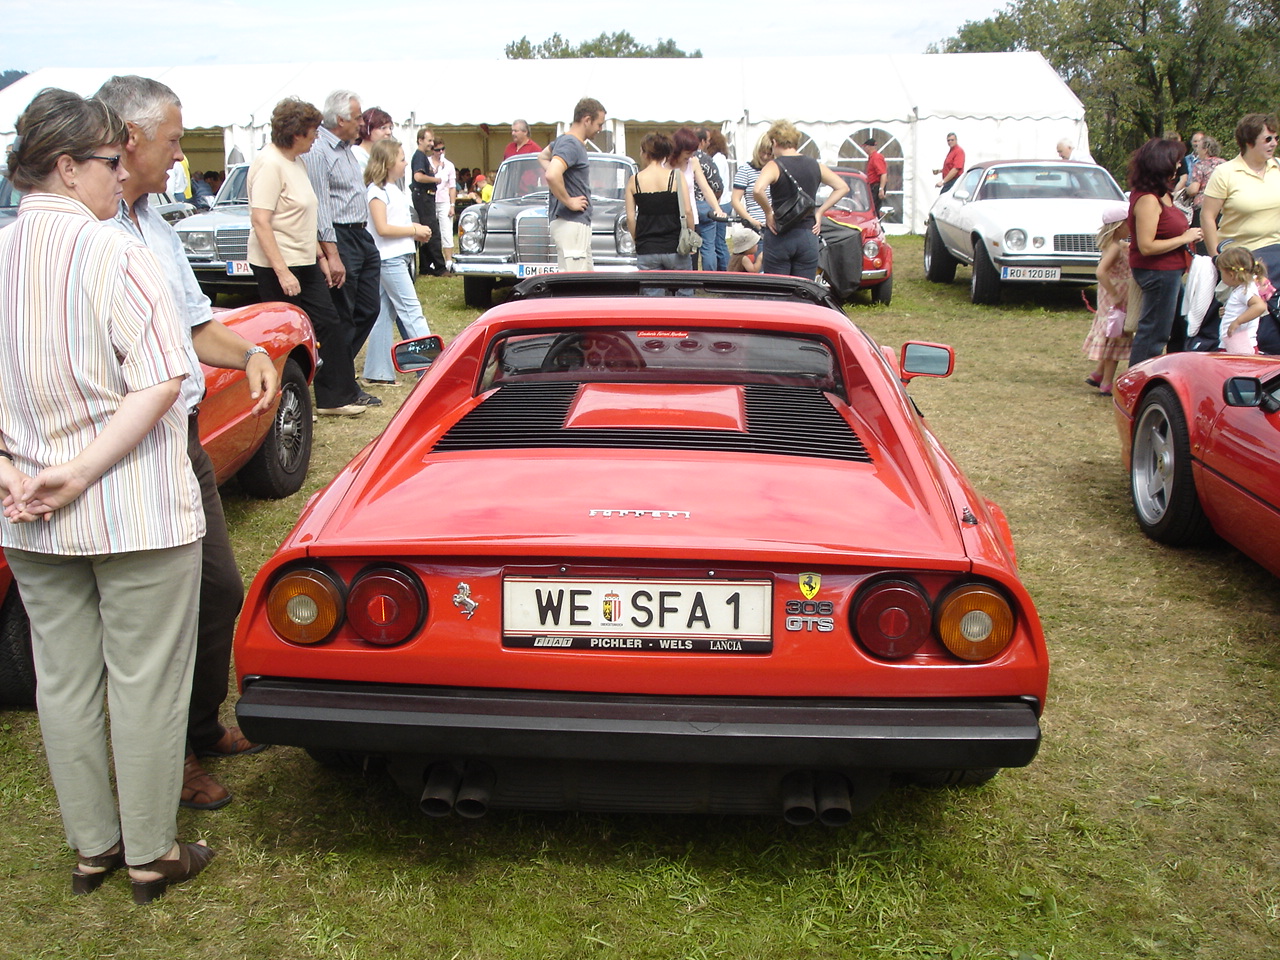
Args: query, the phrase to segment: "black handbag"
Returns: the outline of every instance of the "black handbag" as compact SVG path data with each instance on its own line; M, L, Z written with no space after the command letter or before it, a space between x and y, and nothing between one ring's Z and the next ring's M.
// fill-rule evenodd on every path
M774 206L775 233L780 234L786 232L806 216L811 217L817 204L815 198L801 187L787 168L776 160L777 166L789 177L795 193Z

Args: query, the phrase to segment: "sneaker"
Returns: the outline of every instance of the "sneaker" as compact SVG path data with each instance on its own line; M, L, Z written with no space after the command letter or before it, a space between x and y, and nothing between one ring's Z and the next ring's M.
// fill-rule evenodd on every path
M362 390L353 404L363 407L370 407L382 405L383 401L379 398Z
M357 403L354 403L332 408L315 408L316 415L325 416L343 416L348 417L361 415L366 412L366 406Z

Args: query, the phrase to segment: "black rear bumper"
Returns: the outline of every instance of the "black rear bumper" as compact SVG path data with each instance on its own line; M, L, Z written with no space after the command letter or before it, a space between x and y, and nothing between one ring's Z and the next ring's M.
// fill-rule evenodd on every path
M401 754L718 765L855 768L890 770L975 769L1025 766L1036 756L1041 737L1034 700L901 700L642 696L349 683L247 677L236 712L241 729L253 741L318 749L389 755Z

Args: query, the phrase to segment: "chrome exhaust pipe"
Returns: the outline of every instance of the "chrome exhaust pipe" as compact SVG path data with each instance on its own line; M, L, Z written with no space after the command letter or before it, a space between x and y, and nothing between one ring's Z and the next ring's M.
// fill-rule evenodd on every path
M798 771L789 774L783 779L781 789L782 795L783 819L790 825L807 825L813 823L817 816L814 780L813 773L806 771Z
M460 787L457 792L454 809L458 816L469 819L479 819L487 813L496 776L492 768L482 763L472 762L467 764Z
M461 776L452 763L442 762L435 764L429 769L425 787L420 799L419 806L423 813L432 817L446 817L454 808L458 794Z
M824 773L817 776L815 790L816 807L818 820L824 825L833 827L848 825L852 819L852 811L850 791L848 782L843 776L833 773Z

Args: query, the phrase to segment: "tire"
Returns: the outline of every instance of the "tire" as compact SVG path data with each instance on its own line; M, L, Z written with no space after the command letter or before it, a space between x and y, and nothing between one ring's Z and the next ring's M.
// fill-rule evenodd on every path
M908 782L918 786L929 788L962 787L980 786L992 780L999 772L999 768L989 768L987 769L974 769L927 771L915 771L907 775Z
M871 300L872 304L879 304L887 306L891 303L893 284L893 280L890 276L882 282L870 288Z
M947 250L940 236L935 221L931 220L927 226L924 244L924 265L926 277L932 283L953 283L958 262Z
M260 447L240 471L239 477L242 488L252 496L264 499L281 499L299 491L307 475L312 450L312 405L308 384L298 363L290 357L285 363L280 397L273 421Z
M16 585L11 586L0 608L0 703L30 707L35 705L36 679L33 660L29 622Z
M971 282L971 302L975 304L998 304L1000 299L1000 279L998 270L992 264L984 243L980 238L976 238L974 244L974 252Z
M488 309L492 303L492 293L495 283L494 278L490 277L463 275L463 281L464 303L469 307L480 309Z
M1130 474L1132 499L1138 524L1146 536L1158 542L1173 546L1185 546L1203 542L1210 537L1211 528L1201 506L1195 487L1186 419L1175 392L1168 385L1158 385L1150 391L1140 405L1133 432Z

